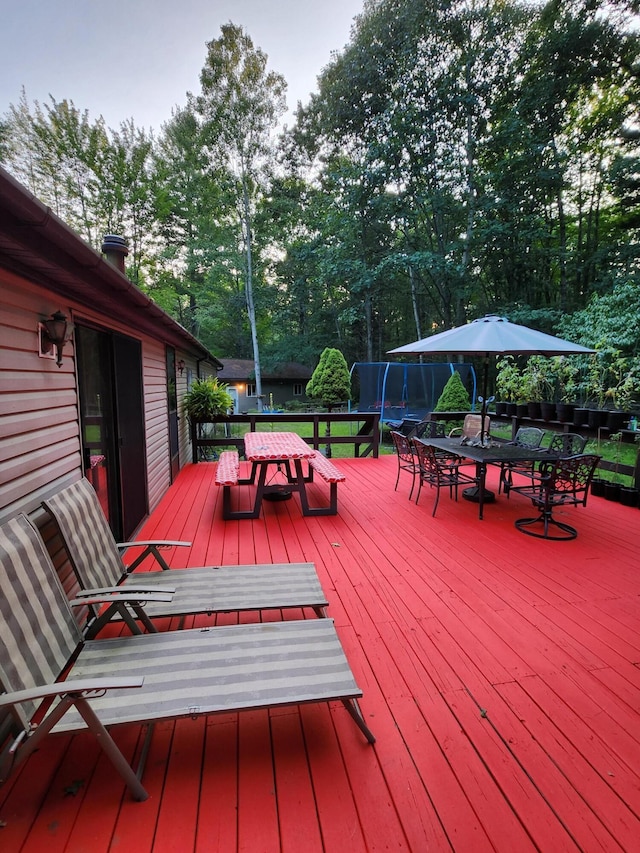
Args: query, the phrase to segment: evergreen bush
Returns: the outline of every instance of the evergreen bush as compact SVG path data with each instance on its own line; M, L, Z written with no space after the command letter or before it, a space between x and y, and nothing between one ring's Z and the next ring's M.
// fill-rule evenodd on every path
M351 384L348 366L344 357L340 350L333 348L325 348L321 355L319 362L306 387L306 394L311 398L318 401L330 411L335 406L350 399L351 393Z
M435 412L468 412L471 408L471 402L468 392L463 383L459 373L455 371L446 383L434 409Z

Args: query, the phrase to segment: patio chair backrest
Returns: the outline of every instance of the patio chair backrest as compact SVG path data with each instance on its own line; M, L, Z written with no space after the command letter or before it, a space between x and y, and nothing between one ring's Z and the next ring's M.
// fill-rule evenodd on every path
M550 451L559 452L567 456L574 456L582 453L588 440L584 437L575 433L555 433L550 441L549 448Z
M422 420L418 426L413 437L420 438L435 438L446 437L445 425L442 421Z
M82 639L81 634L46 548L38 532L26 516L20 515L0 525L0 680L6 692L28 689L55 681ZM24 703L21 707L21 724L26 727L36 707L35 703Z
M536 427L520 427L517 431L512 443L519 446L531 448L536 448L540 446L546 431Z
M435 485L439 482L442 470L441 457L436 449L430 445L426 445L420 441L416 441L413 445L415 450L422 478L425 481Z
M550 499L553 503L581 503L586 505L590 484L596 468L600 460L600 456L592 454L577 454L557 461L551 471L548 484L548 488Z
M399 461L406 463L414 463L414 458L413 448L409 438L399 431L393 430L392 429L391 434L392 441Z
M461 433L464 438L475 438L480 436L482 425L482 414L471 413L464 416L463 428L457 428L451 431L450 435ZM490 432L490 416L484 415L484 435L488 436Z
M125 573L125 569L113 535L94 489L87 479L83 478L44 501L44 505L56 521L67 550L71 564L84 589L92 589L116 586Z

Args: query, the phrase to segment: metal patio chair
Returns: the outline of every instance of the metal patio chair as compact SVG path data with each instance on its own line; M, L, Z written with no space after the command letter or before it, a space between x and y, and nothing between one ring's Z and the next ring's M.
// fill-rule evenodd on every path
M530 479L535 469L535 461L528 462L505 462L501 463L498 493L503 489L505 494L509 497L509 492L512 485L514 472ZM545 430L535 427L520 427L512 441L506 443L510 445L531 448L539 448L545 435Z
M413 445L409 438L400 431L393 430L390 432L396 454L398 466L397 475L394 490L397 490L401 471L406 471L410 473L412 477L411 488L409 494L409 499L411 499L415 484L415 479L419 469L418 462L414 450Z
M26 516L20 515L0 526L0 685L0 713L10 712L20 730L0 756L0 784L52 733L92 732L137 801L148 795L140 781L153 725L156 721L340 699L370 744L376 740L362 717L357 701L361 696L331 619L294 620L236 625L84 641L41 536ZM135 772L107 730L117 724L149 724L147 740L141 750L141 765Z
M537 517L517 519L514 525L522 532L535 537L557 540L575 539L578 531L572 526L553 517L553 509L568 505L586 505L591 481L601 456L589 454L579 454L574 456L562 458L553 463L547 463L528 485L512 486L511 490L529 498L540 513ZM554 527L559 531L554 534Z
M94 636L111 619L125 619L135 634L137 619L149 630L153 630L152 619L224 612L302 607L312 607L318 616L324 616L328 604L313 563L197 567L170 570L159 549L166 547L190 545L184 542L143 540L117 544L114 539L93 487L86 479L82 479L42 502L43 506L54 519L74 571L83 590L77 596L86 598L92 620L88 628L88 636ZM161 565L161 571L131 573L149 554ZM102 602L108 589L112 592L111 604L98 614L94 590L100 590ZM144 550L128 567L121 558L128 548L141 546ZM167 592L173 593L169 600L155 600L152 595Z
M419 483L416 501L418 503L423 483L436 489L436 497L431 516L435 516L441 488L448 488L451 497L457 498L459 485L478 486L478 478L462 470L463 466L468 465L467 460L457 456L439 451L418 439L413 441L419 468Z

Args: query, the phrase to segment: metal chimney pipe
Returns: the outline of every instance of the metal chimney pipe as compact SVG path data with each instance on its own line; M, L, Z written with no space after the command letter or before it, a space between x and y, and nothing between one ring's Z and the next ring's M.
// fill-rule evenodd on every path
M125 259L129 252L126 241L123 237L116 235L105 235L103 239L101 250L108 262L118 269L121 273L125 274Z

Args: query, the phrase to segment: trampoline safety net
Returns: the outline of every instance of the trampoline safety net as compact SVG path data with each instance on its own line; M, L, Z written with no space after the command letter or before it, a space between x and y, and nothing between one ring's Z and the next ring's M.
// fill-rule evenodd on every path
M380 411L381 422L392 421L400 421L404 418L420 418L433 410L447 381L454 371L458 372L469 394L473 407L476 396L476 375L472 365L465 363L448 363L406 364L386 362L377 363L355 363L351 370L353 388L359 387L358 411Z

